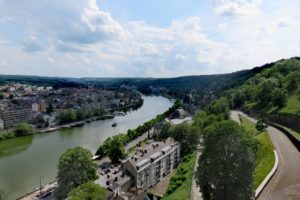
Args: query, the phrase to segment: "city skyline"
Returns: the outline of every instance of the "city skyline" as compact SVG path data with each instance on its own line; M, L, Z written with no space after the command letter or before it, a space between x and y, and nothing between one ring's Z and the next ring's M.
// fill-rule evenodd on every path
M300 2L288 0L273 1L269 0L218 0L200 1L192 0L186 1L180 0L160 2L156 0L149 2L131 1L83 0L75 1L35 1L31 0L21 1L0 0L0 74L34 75L45 76L76 77L169 77L233 72L238 70L247 69L280 59L296 56L300 49L300 15L298 11L300 7Z

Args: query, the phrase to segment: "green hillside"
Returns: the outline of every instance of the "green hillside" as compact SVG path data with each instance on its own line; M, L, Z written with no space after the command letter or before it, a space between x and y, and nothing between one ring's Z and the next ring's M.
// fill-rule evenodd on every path
M233 89L228 90L225 94L229 100L229 102L232 108L242 108L245 110L249 110L260 111L266 113L279 113L290 114L300 116L300 58L292 58L278 61L274 63L269 67L258 73L253 77L249 79L242 85Z

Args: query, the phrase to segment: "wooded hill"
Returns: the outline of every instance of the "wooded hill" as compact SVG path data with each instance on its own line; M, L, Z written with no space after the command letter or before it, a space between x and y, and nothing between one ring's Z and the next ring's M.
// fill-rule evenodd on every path
M295 115L300 116L300 58L293 58L289 59L285 59L269 64L268 67L264 69L251 78L246 81L241 85L233 89L226 91L225 94L232 108L241 108L247 111L257 111L268 114L275 113L279 113L287 115Z

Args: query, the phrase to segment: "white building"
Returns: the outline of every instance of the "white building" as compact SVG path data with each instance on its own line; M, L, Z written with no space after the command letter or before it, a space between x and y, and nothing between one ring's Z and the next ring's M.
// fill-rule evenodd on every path
M157 184L161 179L167 175L176 168L179 162L180 154L180 145L176 142L169 140L165 142L157 142L153 143L142 149L138 149L136 153L128 159L122 162L123 168L123 172L128 175L132 177L133 186L139 189L146 190L151 187Z
M32 111L35 112L39 112L39 104L37 103L33 103L32 106Z
M4 122L0 117L0 130L4 129Z

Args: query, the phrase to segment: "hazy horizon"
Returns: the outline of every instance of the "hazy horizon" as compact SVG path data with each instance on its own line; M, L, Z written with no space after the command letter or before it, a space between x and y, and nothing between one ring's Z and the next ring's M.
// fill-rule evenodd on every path
M258 66L284 58L298 56L300 51L300 1L284 0L275 1L267 0L210 0L204 1L190 0L186 1L182 0L141 2L137 0L112 1L102 0L83 0L73 1L43 0L39 1L29 0L20 1L12 0L0 0L0 74L13 75L24 75L79 78L83 77L102 78L108 77L127 78L165 78L194 75L207 75L233 72Z

